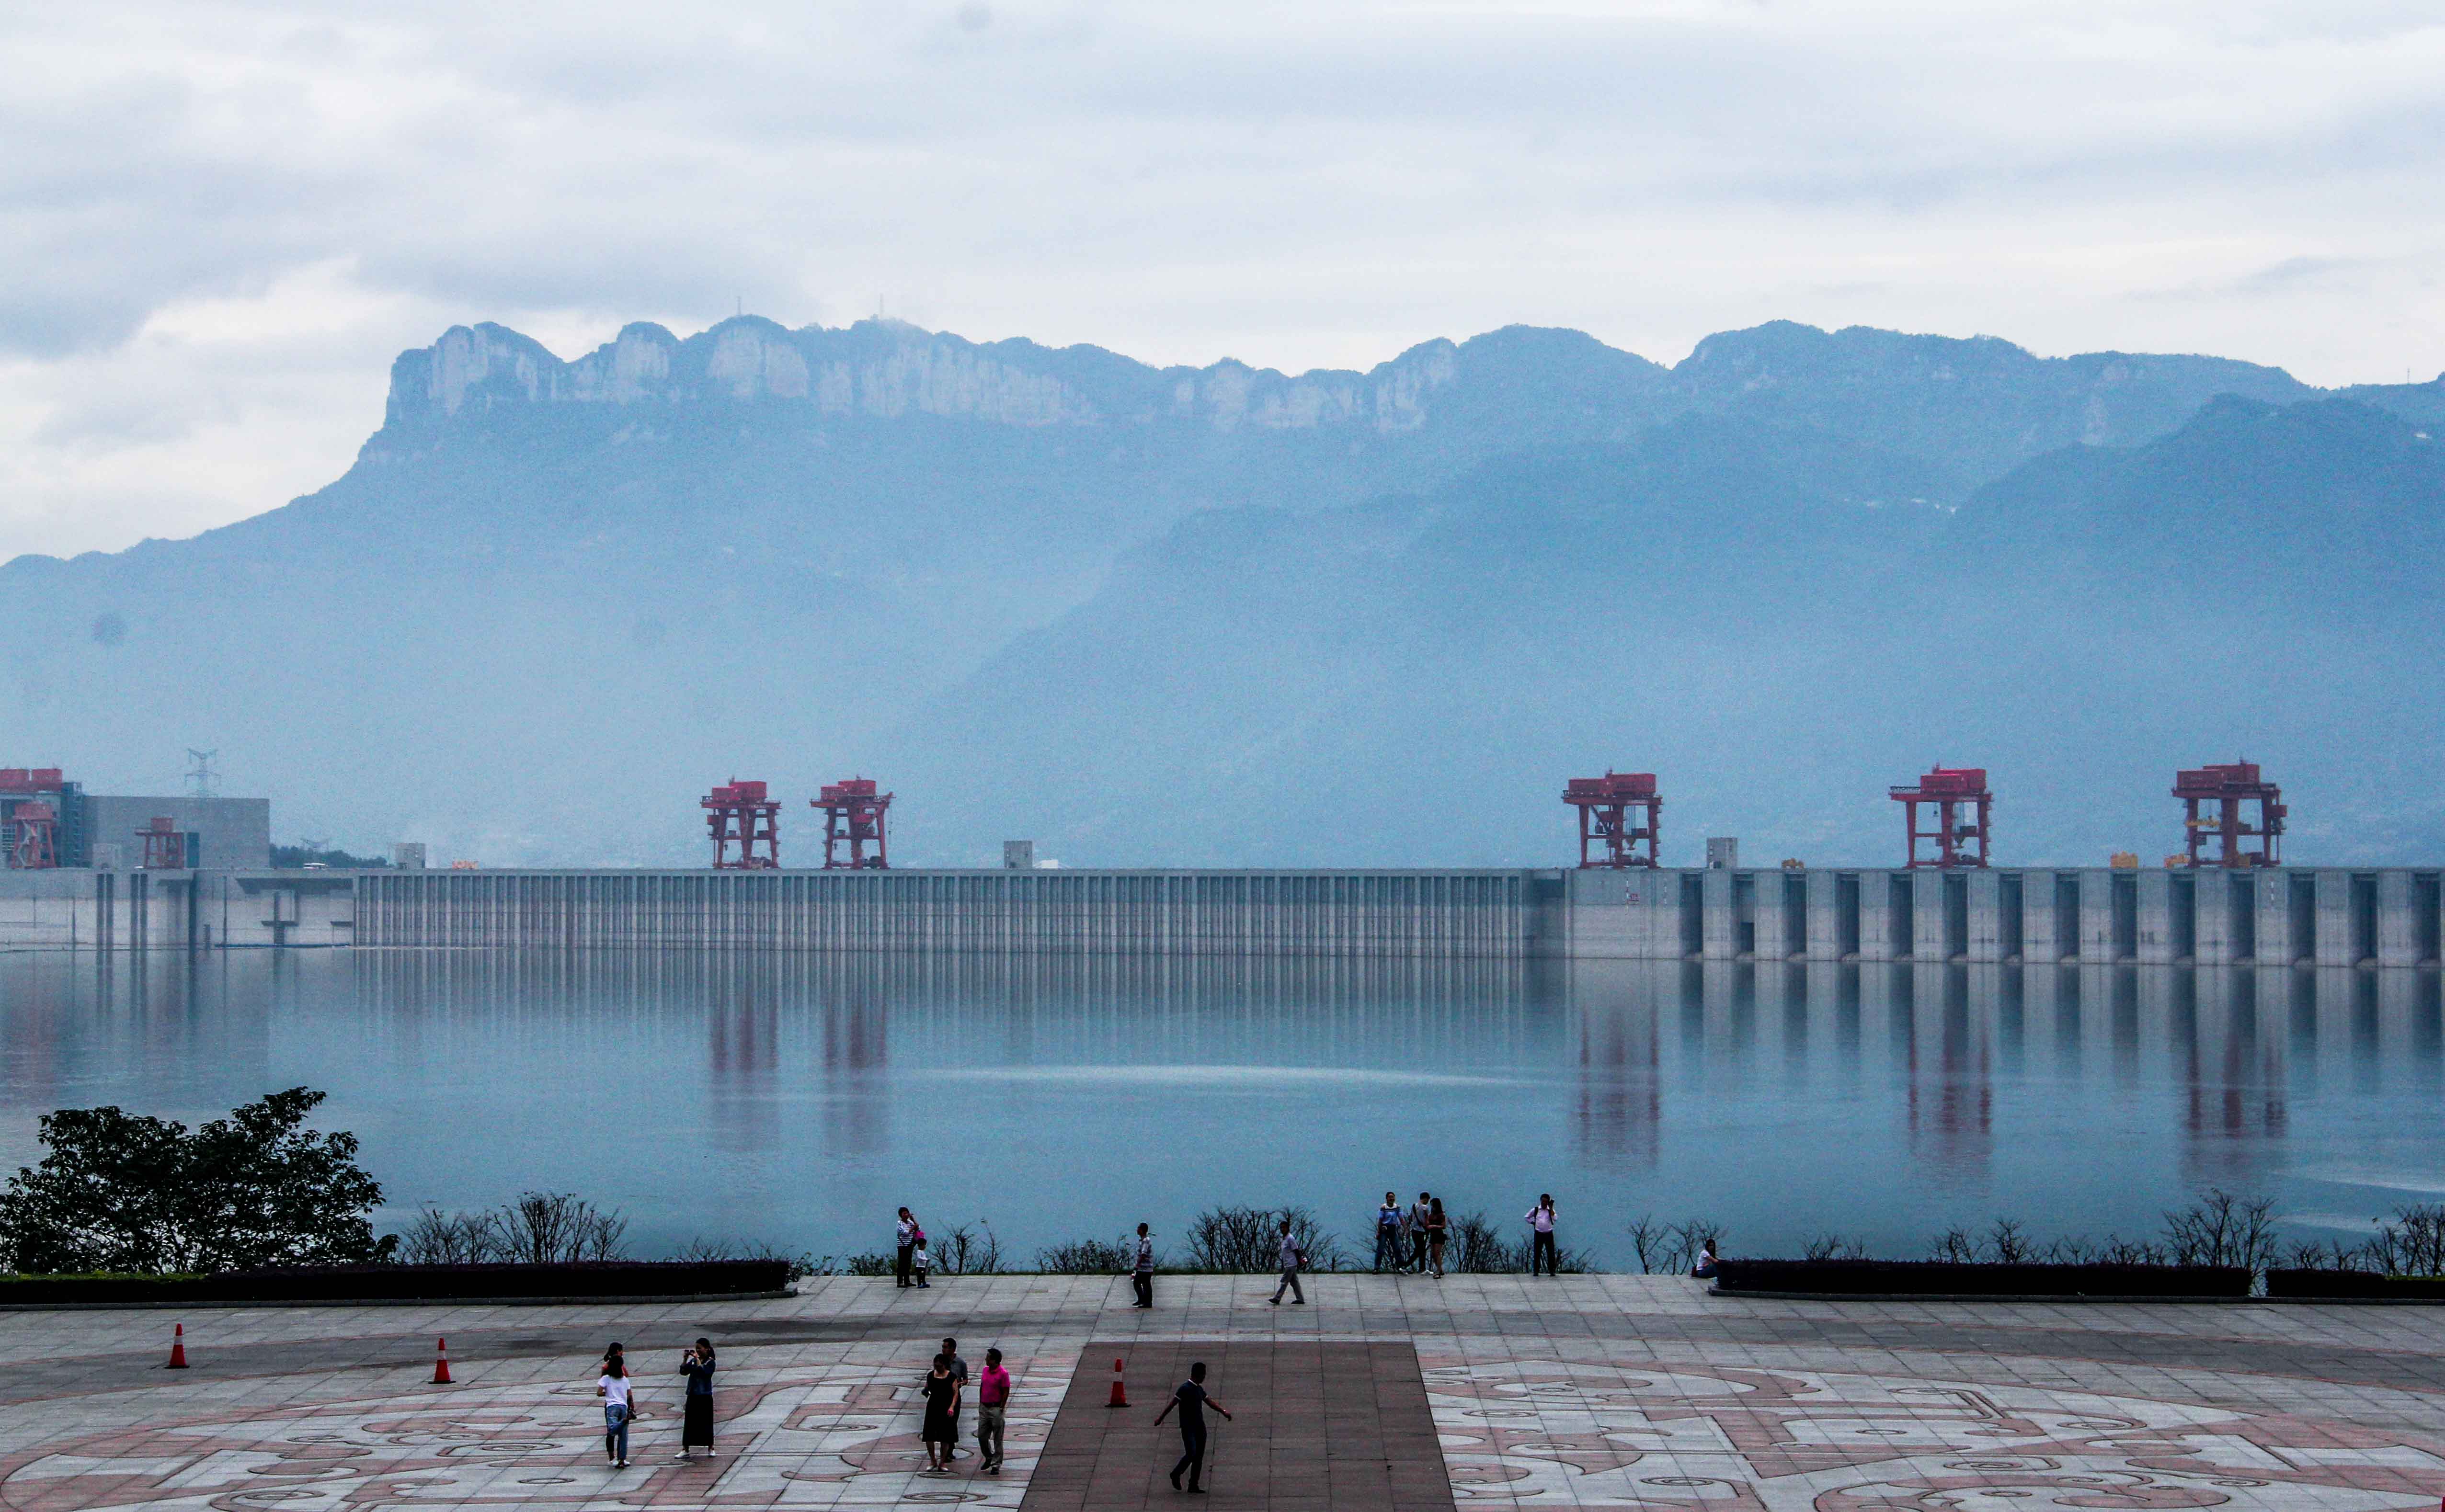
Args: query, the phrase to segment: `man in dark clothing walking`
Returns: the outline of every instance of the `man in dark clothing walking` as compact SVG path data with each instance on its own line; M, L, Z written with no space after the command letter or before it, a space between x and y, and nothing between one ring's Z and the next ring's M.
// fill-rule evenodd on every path
M1209 1405L1227 1420L1233 1416L1220 1400L1209 1395L1204 1387L1207 1368L1202 1360L1191 1365L1188 1381L1182 1383L1154 1421L1157 1428L1177 1407L1181 1413L1180 1428L1185 1452L1168 1476L1176 1491L1185 1489L1187 1493L1205 1494L1199 1483L1205 1458L1207 1432L1203 1409ZM1189 1477L1185 1487L1181 1484L1184 1472Z
M1150 1309L1152 1305L1152 1281L1154 1270L1154 1248L1151 1242L1148 1223L1141 1223L1137 1227L1136 1249L1132 1272L1132 1282L1135 1295L1134 1307Z
M959 1392L953 1396L950 1408L951 1424L953 1432L950 1447L945 1454L946 1462L960 1457L957 1447L959 1442L958 1429L962 1398L969 1382L969 1370L963 1359L959 1356L956 1337L945 1336L942 1342L942 1353L947 1360Z

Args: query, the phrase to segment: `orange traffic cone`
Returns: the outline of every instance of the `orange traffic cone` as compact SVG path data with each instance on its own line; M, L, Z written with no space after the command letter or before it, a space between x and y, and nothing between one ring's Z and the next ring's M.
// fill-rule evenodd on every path
M179 1323L175 1328L173 1349L165 1368L175 1370L189 1369L183 1343L183 1324Z
M437 1361L431 1384L454 1384L448 1362L446 1349L446 1338L437 1338Z
M1122 1358L1115 1357L1111 1395L1108 1407L1111 1409L1123 1409L1129 1406L1126 1395Z

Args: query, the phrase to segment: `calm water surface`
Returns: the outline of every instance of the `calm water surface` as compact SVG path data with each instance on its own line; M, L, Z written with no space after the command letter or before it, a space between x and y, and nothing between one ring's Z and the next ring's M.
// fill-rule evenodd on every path
M1828 1230L1913 1256L1945 1224L2012 1214L2040 1235L2154 1232L2162 1210L2207 1185L2270 1194L2303 1232L2347 1237L2374 1215L2445 1192L2438 976L2432 972L1635 963L1436 966L1396 961L226 951L203 959L0 955L0 1155L11 1168L36 1158L35 1118L51 1108L108 1103L192 1121L301 1082L330 1092L319 1123L357 1130L398 1224L420 1204L488 1205L530 1187L571 1190L625 1209L645 1255L698 1236L756 1239L833 1255L885 1247L892 1208L907 1202L934 1227L985 1219L1013 1251L1151 1221L1161 1236L1216 1203L1308 1203L1346 1236L1361 1236L1386 1185L1511 1219L1553 1190L1571 1242L1622 1266L1633 1215L1720 1220L1736 1253L1788 1250Z

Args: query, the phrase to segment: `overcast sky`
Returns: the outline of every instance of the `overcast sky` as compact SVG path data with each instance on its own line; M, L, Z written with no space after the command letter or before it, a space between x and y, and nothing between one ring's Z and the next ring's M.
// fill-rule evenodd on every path
M0 8L0 555L110 549L254 514L338 476L380 418L390 358L456 323L498 320L571 357L641 317L690 333L743 306L793 326L888 313L972 337L1094 343L1155 362L1366 366L1423 339L1524 322L1575 327L1668 363L1708 332L1778 318L2007 337L2045 355L2110 347L2213 352L2280 364L2318 383L2432 378L2445 365L2445 9L2390 0L1981 3L1977 0L1653 0L1650 3L939 4L259 3L177 2Z

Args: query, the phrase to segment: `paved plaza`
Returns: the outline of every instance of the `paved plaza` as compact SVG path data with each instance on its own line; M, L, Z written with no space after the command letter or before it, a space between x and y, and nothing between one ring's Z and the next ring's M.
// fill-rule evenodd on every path
M1202 1358L1236 1420L1215 1424L1207 1508L1634 1508L1662 1512L2158 1512L2195 1508L2430 1512L2445 1501L2445 1310L2418 1307L1842 1303L1724 1299L1688 1279L1630 1277L1396 1279L1310 1277L1308 1306L1268 1307L1269 1278L1160 1278L1153 1313L1130 1310L1126 1281L1063 1278L946 1279L925 1293L851 1278L809 1281L789 1300L645 1306L335 1308L0 1314L0 1507L28 1512L124 1508L319 1512L323 1509L998 1507L1071 1511L1190 1503L1164 1482L1180 1439L1151 1420L1188 1361ZM999 1345L1016 1376L1003 1475L978 1475L973 1440L950 1475L923 1474L917 1379L944 1334L975 1368ZM720 1346L718 1458L678 1465L677 1350L701 1333ZM606 1465L592 1383L604 1343L627 1344L646 1406L627 1471ZM173 1322L184 1321L193 1370L163 1371ZM438 1335L449 1337L456 1385L429 1384ZM1125 1361L1129 1409L1107 1408L1113 1359Z

